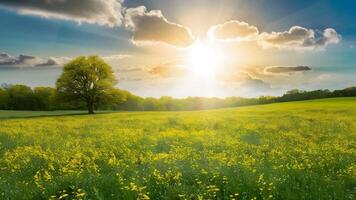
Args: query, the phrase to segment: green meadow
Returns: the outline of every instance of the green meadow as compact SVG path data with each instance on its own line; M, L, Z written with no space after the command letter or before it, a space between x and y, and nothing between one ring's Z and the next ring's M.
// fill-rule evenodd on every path
M87 112L83 111L22 111L4 110L0 110L0 119L17 118L37 117L50 116L68 115L79 114L84 114Z
M123 112L92 115L69 115L71 111L59 112L30 112L0 111L0 188L0 199L237 199L279 199L283 200L290 199L300 200L307 199L356 199L356 98L335 98L327 99L203 111L177 112Z

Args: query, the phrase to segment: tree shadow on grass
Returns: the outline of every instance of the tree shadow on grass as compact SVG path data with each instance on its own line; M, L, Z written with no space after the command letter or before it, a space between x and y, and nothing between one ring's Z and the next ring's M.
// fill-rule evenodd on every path
M57 114L53 113L49 113L52 111L49 111L48 114L31 115L25 115L23 116L19 115L1 116L0 114L0 122L1 120L20 119L26 119L37 118L52 117L56 117L73 116L94 116L106 114L116 113L120 113L121 111L100 111L94 114L88 114L86 111L74 113L59 113ZM25 111L28 112L32 112L30 111ZM54 110L53 112L55 112Z

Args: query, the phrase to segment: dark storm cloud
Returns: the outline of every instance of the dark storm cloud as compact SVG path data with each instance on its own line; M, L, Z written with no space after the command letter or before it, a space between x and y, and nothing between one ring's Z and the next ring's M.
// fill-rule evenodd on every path
M19 13L39 16L47 18L51 18L62 19L66 20L75 21L79 23L89 23L94 24L104 25L112 27L121 24L122 17L121 10L121 6L122 0L0 0L0 6L4 7L17 10Z

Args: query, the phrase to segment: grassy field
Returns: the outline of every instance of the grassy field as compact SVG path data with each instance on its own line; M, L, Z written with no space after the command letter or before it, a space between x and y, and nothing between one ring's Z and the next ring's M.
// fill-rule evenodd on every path
M84 111L16 111L0 110L0 119L15 118L19 118L36 117L49 116L64 115L83 114L86 112Z
M338 98L310 101L296 102L206 111L184 112L160 112L116 113L95 115L57 116L0 120L0 199L249 199L296 199L356 199L356 98ZM0 111L0 116L6 115Z
M78 115L87 114L87 111L74 110L54 111L14 111L4 110L0 110L0 121L1 119L18 118L26 118L35 117L54 116L74 115ZM99 111L100 114L104 113L108 113L111 111Z

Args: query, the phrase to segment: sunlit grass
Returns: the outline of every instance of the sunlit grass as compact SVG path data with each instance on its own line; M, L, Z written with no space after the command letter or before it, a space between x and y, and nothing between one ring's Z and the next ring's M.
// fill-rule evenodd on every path
M297 102L207 111L181 112L150 112L101 114L92 116L83 115L0 120L0 199L182 199L328 199L355 199L356 163L356 98L339 98L313 101Z
M5 110L0 110L0 119L19 118L28 118L35 117L54 116L74 115L83 115L87 114L87 111L79 110L69 110L49 111L23 111ZM119 111L102 110L101 111L97 111L96 113L101 114L106 113L117 112Z

